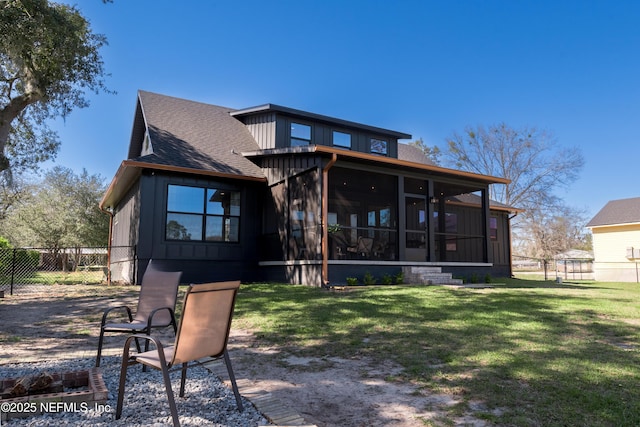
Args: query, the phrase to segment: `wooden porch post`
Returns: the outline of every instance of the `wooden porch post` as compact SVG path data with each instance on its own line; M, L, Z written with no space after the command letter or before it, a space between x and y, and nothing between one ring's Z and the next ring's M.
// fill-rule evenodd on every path
M492 262L490 235L490 207L489 192L487 187L481 191L482 201L482 213L483 227L484 229L483 234L484 238L483 247L483 262Z
M323 286L329 284L328 275L328 258L329 254L328 235L328 226L327 222L328 214L328 173L330 168L334 165L337 160L337 154L333 153L330 161L325 166L322 171L322 218L321 222L322 226L322 279Z

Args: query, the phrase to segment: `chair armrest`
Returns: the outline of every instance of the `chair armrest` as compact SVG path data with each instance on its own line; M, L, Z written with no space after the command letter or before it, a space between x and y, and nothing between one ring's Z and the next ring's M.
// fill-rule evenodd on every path
M160 339L154 336L145 334L132 334L127 337L124 347L127 348L130 346L130 342L134 339L143 339L149 341L151 341L158 349L162 349L163 347L162 343L161 343Z
M164 366L168 366L164 352L164 347L159 338L150 335L144 334L134 334L127 337L124 346L122 360L124 365L125 360L130 364L136 364L136 355L132 356L129 356L130 351L131 341L135 339L143 339L152 342L156 348L160 361Z
M155 309L149 314L147 322L147 331L150 332L150 330L153 324L152 322L154 317L158 312L166 310L169 312L171 318L171 322L169 324L173 323L175 327L176 321L174 311L171 307L161 307Z
M126 312L128 316L130 322L132 322L133 318L131 310L128 306L115 306L117 307L112 307L105 310L102 317L101 323L101 327L103 327L106 323L107 317L112 311L117 310L124 309Z

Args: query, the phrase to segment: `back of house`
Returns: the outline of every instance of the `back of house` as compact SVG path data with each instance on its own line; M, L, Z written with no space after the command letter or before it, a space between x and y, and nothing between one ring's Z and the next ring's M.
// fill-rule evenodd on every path
M240 279L245 282L276 281L313 285L344 284L348 278L372 278L377 284L418 272L426 276L425 282L477 275L511 276L510 215L516 209L489 200L489 185L509 182L502 178L449 169L433 164L417 147L401 142L411 139L409 134L271 104L239 110L139 91L127 160L123 161L100 204L112 217L110 268L113 280L138 282L150 258L169 269L183 271L185 283Z

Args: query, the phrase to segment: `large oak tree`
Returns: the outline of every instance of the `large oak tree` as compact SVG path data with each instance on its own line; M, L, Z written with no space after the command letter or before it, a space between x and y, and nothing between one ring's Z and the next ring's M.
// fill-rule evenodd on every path
M57 134L47 127L47 119L68 115L75 108L88 107L88 102L84 95L86 90L97 92L107 90L104 81L105 73L99 49L107 42L103 35L93 33L88 22L75 7L41 0L0 0L0 171L36 165L55 156L60 144Z

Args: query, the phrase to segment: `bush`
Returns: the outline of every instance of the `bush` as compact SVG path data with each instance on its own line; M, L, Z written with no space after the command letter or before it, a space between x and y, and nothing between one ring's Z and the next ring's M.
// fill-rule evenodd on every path
M366 272L364 275L363 279L363 283L366 285L372 285L376 283L376 279L375 278L370 272Z
M19 249L15 253L16 259L15 261L22 271L36 271L38 267L40 257L38 251Z
M387 274L384 274L381 280L383 285L389 285L393 283L393 279L391 275Z
M401 270L395 277L395 284L403 284L404 282L404 274Z
M0 248L4 249L11 248L11 246L8 240L9 239L3 238L5 237L0 236Z
M31 273L37 270L39 263L39 254L37 251L21 249L15 249L2 247L2 243L0 240L0 275L10 276L13 273L17 273L22 274L27 273Z
M11 264L13 253L11 246L8 240L4 237L0 237L0 275L8 274L10 272Z
M354 277L347 277L346 279L347 285L351 285L351 286L359 284L358 283L358 279Z

